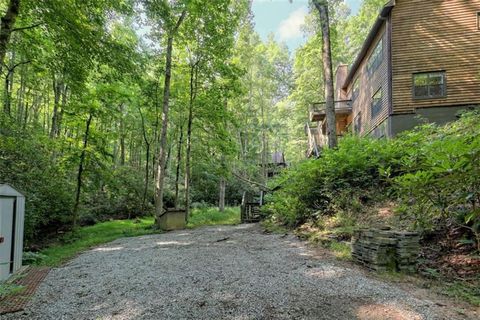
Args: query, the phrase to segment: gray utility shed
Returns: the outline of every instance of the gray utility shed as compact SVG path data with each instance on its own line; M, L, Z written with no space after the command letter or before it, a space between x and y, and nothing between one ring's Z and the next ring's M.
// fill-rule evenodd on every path
M22 265L24 226L24 217L25 199L23 195L7 184L0 184L0 281L7 279L10 275L19 269Z

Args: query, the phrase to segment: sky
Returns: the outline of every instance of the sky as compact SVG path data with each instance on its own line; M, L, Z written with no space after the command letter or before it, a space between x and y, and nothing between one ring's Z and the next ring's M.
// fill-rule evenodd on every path
M268 34L273 33L278 41L285 42L289 48L291 52L303 44L305 40L301 28L305 17L308 13L308 4L309 0L293 0L291 4L289 0L253 0L252 10L254 15L255 28L263 40L267 38ZM362 0L345 0L352 10L353 15L357 12Z

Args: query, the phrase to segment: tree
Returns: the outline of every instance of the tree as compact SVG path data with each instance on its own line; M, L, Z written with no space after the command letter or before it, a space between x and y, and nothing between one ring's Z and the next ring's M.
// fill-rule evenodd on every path
M163 100L161 131L159 141L159 148L157 158L155 180L155 201L156 223L158 227L160 223L160 218L164 213L164 195L166 168L165 168L168 150L167 145L167 136L169 120L170 88L171 83L172 67L173 43L181 25L187 14L187 9L184 3L179 2L175 2L171 5L166 1L161 0L159 1L147 1L147 4L155 18L161 19L160 23L164 30L167 36L164 78Z
M8 47L10 41L11 35L14 30L15 23L20 9L20 0L10 0L7 9L5 13L1 18L0 29L0 73L2 71Z
M323 70L324 70L323 74L325 89L325 100L326 102L325 109L327 124L327 135L329 148L335 148L337 145L336 122L335 108L334 93L334 89L332 59L330 40L330 30L329 17L328 0L313 0L313 3L318 11L320 17L323 41L322 52Z

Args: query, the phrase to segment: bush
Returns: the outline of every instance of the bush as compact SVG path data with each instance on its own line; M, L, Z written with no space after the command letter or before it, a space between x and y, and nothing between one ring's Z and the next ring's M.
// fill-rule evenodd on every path
M395 150L387 140L378 140L348 136L342 139L337 150L324 150L320 159L306 161L294 168L284 171L282 175L271 183L273 187L278 186L279 190L269 197L270 204L265 207L267 214L274 215L281 221L290 226L297 226L312 218L335 215L338 211L347 212L357 212L362 210L363 205L380 200L386 195L378 190L384 190L389 186L389 182L382 173L387 168L396 167L401 154Z
M31 265L40 263L46 256L43 254L36 252L32 252L28 251L23 253L22 262L23 265Z
M287 226L295 227L307 221L317 222L325 216L345 214L353 221L358 220L370 205L387 200L397 203L400 218L410 223L409 227L426 231L451 224L460 225L476 237L477 245L480 245L480 113L471 112L463 115L460 120L442 127L430 124L419 127L392 140L365 138L350 136L342 138L336 150L325 149L319 159L306 161L293 168L284 171L271 185L276 191L268 197L269 203L264 209L267 214Z
M469 230L476 235L477 241L480 245L480 115L476 113L468 113L463 116L461 120L444 127L439 127L432 125L423 126L412 132L406 133L396 143L406 151L401 160L404 172L393 179L395 190L402 204L400 209L403 214L413 220L415 227L425 230L430 230L451 223L458 224Z
M9 126L8 122L4 120L0 133L0 171L1 183L8 183L21 192L26 196L25 241L27 246L43 234L55 232L68 222L73 204L74 184L68 178L70 168L54 156L55 142L37 135L22 131Z

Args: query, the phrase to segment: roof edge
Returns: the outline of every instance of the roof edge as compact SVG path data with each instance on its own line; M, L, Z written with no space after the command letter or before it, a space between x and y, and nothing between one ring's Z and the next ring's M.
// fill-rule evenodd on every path
M0 196L15 197L24 197L22 198L26 197L20 192L7 183L0 183Z
M381 10L378 17L370 31L360 51L351 68L348 73L347 77L342 87L345 90L353 79L353 78L361 63L365 57L372 43L386 19L390 14L392 10L396 3L396 0L390 0Z

